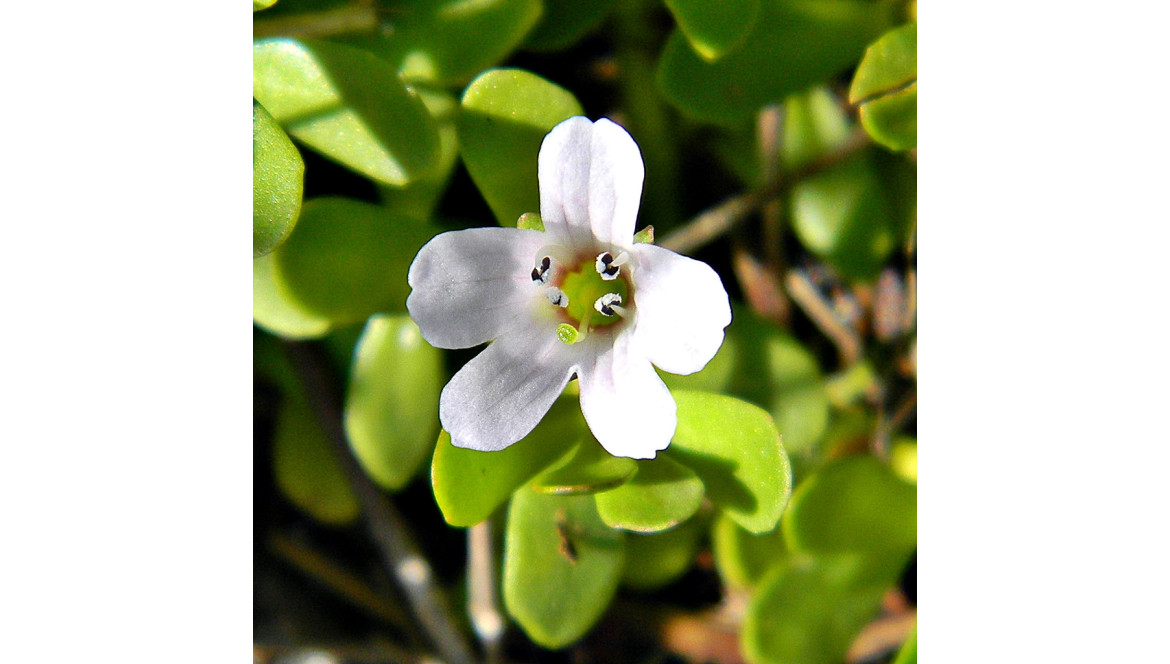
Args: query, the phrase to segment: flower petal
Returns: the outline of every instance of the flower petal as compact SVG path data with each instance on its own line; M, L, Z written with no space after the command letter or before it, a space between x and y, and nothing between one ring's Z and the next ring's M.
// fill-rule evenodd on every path
M641 459L650 458L669 445L677 424L676 406L671 394L657 374L648 359L632 348L633 335L625 333L619 335L612 346L601 351L591 365L583 366L579 371L582 412L594 436L611 455Z
M626 130L606 118L594 123L583 117L573 117L559 124L544 138L538 158L538 167L541 215L547 230L561 236L566 244L576 247L592 246L595 240L623 247L631 245L644 178L644 167L638 146Z
M637 316L634 334L637 345L654 365L670 373L686 375L701 370L718 350L724 339L724 328L731 323L731 311L728 296L717 273L704 263L651 244L637 244L633 249L637 256L638 268L634 275Z
M531 273L536 253L548 239L539 231L508 228L477 228L444 233L435 237L420 250L409 270L408 281L412 291L407 300L407 308L426 341L439 348L466 348L489 341L515 325L517 318L531 306L534 297L543 297L539 289L532 286Z
M500 450L518 441L535 428L564 388L576 368L575 353L565 352L569 347L557 340L553 329L545 329L535 322L527 322L494 342L457 372L441 393L439 407L441 424L450 433L454 446L484 451Z

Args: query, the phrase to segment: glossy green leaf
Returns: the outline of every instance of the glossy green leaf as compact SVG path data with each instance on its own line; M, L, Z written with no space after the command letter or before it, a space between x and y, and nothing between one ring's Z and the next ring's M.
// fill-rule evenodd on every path
M500 451L484 452L454 447L447 432L441 431L432 463L432 484L436 501L446 521L452 526L463 527L475 525L490 516L519 487L551 465L567 457L580 439L577 421L581 416L578 401L572 398L560 398L539 425L524 439Z
M729 124L747 120L763 105L779 102L788 95L824 80L857 62L867 45L888 27L893 9L891 5L850 0L781 0L763 3L754 29L736 49L715 62L707 62L692 50L680 29L670 36L659 62L658 79L664 96L687 115L701 121Z
M314 150L380 183L401 186L428 175L437 165L440 154L440 139L435 122L414 90L403 83L393 67L367 52L334 43L285 39L257 41L253 48L253 95L291 135Z
M632 459L612 456L593 438L581 416L574 430L565 438L573 437L576 442L572 453L533 480L533 488L542 493L565 494L585 494L608 490L621 485L634 475L639 465Z
M776 526L791 491L791 470L775 424L767 412L752 404L724 395L698 392L678 391L674 395L678 409L678 424L674 438L664 454L693 470L703 482L707 497L750 532L767 532Z
M795 233L805 247L828 262L848 278L865 280L875 278L897 243L897 220L872 156L863 152L829 170L804 179L793 187L790 198L792 223ZM802 164L838 147L848 139L848 125L844 112L825 89L815 89L806 94L792 96L785 103L784 162L791 164Z
M903 90L870 101L862 105L860 111L861 124L875 141L894 150L907 150L916 148L917 128L916 120L917 86L916 81Z
M614 596L624 567L625 545L623 534L608 527L598 517L592 496L558 496L541 494L525 487L516 493L509 506L504 555L504 600L506 608L533 641L547 648L561 648L581 638L597 621Z
M463 95L458 125L462 142L461 153L469 173L501 225L514 226L522 213L539 211L537 160L540 146L546 134L561 121L584 112L571 93L529 72L516 69L501 69L486 72L471 83Z
M265 9L273 5L277 0L253 0L253 11L255 12L260 10Z
M419 249L437 232L435 228L380 206L343 198L319 198L306 202L294 233L273 254L275 271L288 296L309 312L338 324L360 322L376 312L405 312L405 301L409 291L407 276L409 266Z
M284 495L297 507L321 522L333 525L343 525L353 522L359 516L360 508L349 482L308 404L295 391L286 390L285 397L277 416L272 453L276 483Z
M347 42L372 52L392 65L409 82L448 87L465 83L478 73L503 61L524 39L541 18L542 4L540 0L400 0L389 4L386 10L388 29L375 33L350 36Z
M754 28L760 11L760 0L666 0L666 4L676 19L680 30L696 53L704 59L711 62L716 61L744 41Z
M875 574L862 556L840 556L825 558L793 558L783 563L762 581L747 610L741 636L744 654L751 664L832 664L843 661L851 643L860 631L878 612L882 595L889 586L889 579L881 574Z
M625 587L640 591L652 591L672 583L688 571L694 563L707 520L697 516L665 532L647 534L629 533L626 537L626 562L621 583Z
M916 21L889 31L868 47L854 76L849 93L849 102L855 104L862 103L869 99L890 94L907 87L916 81Z
M355 456L369 476L385 489L399 490L413 478L422 463L431 455L438 427L438 399L445 380L442 353L425 342L413 321L406 315L376 315L369 319L355 350L344 412L345 431Z
M893 552L907 557L915 549L917 529L916 488L900 478L885 464L870 455L855 455L836 460L803 481L794 493L783 526L785 535L794 550L820 554L851 553L855 552L878 553Z
M454 95L444 90L417 87L418 94L437 125L440 142L438 163L431 173L404 186L398 187L383 185L379 187L382 203L387 207L417 219L426 220L431 218L440 198L445 191L459 156L459 142L456 124L458 101Z
M332 328L329 319L314 313L302 305L290 294L282 276L275 263L275 257L271 254L253 259L253 317L256 324L268 331L279 336L291 339L304 339L322 337Z
M544 13L540 21L529 35L524 44L525 49L537 51L552 51L564 49L578 41L584 36L598 27L612 10L615 0L555 0L545 2Z
M712 546L716 568L726 584L742 588L752 588L775 567L787 559L787 549L781 529L777 528L770 532L754 534L743 529L733 520L725 515L720 515L714 525L712 532Z
M260 104L253 101L253 258L269 253L286 239L295 225L302 201L304 163L298 151L276 122Z
M660 454L658 458L638 461L636 473L631 480L614 489L598 493L595 497L599 514L604 522L611 527L643 533L659 532L674 527L694 515L701 504L704 492L702 483L694 471Z

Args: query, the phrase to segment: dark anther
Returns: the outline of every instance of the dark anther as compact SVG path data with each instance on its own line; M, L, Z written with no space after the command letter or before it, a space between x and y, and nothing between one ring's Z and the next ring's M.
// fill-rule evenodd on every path
M538 268L534 268L531 273L531 277L534 282L538 282L541 281L541 273Z

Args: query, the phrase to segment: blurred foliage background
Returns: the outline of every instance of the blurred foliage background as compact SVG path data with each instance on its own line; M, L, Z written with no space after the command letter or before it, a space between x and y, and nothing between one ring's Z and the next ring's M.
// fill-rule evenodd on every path
M453 662L915 662L916 426L916 9L914 3L858 0L280 0L254 1L254 636L256 661ZM453 448L439 432L438 391L474 351L438 351L424 342L405 311L407 269L417 250L439 231L515 222L519 214L537 211L536 155L545 132L577 114L611 118L628 129L641 148L647 173L638 226L653 225L657 244L706 261L718 271L733 301L734 319L723 347L704 371L688 377L663 375L679 404L681 428L671 448L651 463L598 456L573 397L562 399L531 437L490 457Z

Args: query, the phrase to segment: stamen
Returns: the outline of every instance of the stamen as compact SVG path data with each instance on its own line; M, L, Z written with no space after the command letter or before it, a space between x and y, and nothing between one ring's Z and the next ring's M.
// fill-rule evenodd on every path
M610 252L603 252L597 256L595 264L596 270L603 280L611 280L616 279L620 271L618 267L622 264L617 262ZM623 263L628 259L628 255L624 252L620 255L624 257Z
M551 303L559 307L567 307L569 303L569 298L560 288L554 287L548 287L545 291L546 296Z
M550 278L551 258L548 256L544 256L541 260L540 264L532 270L531 276L533 281L543 284L547 284Z
M624 307L619 306L622 301L621 295L615 293L607 293L596 300L593 307L600 313L606 316L613 316L620 313L624 318L626 311Z

